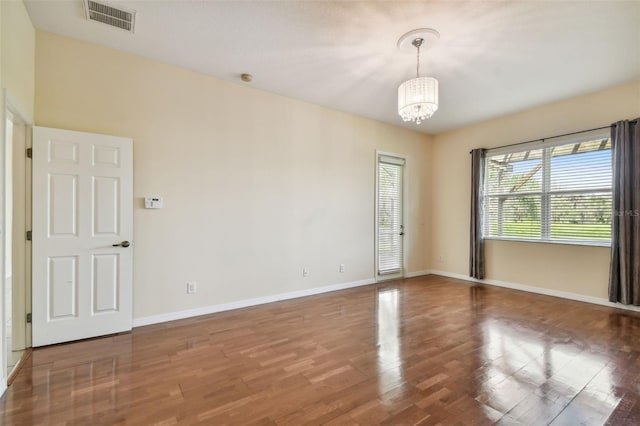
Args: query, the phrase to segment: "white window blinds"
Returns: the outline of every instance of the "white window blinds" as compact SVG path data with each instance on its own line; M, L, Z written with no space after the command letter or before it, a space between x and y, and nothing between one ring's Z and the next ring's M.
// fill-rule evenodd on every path
M402 202L403 174L404 160L399 158L380 155L378 161L378 249L378 274L381 275L398 273L402 271L403 263L403 223Z
M608 135L600 133L556 142L556 144L542 143L529 145L516 151L492 150L487 152L485 167L483 236L487 238L494 238L574 242L600 244L610 243L611 233L612 184L611 145Z

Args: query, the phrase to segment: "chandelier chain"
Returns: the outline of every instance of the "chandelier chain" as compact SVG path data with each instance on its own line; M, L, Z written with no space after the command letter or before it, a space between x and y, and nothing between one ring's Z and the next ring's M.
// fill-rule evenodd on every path
M417 47L417 58L416 77L419 78L420 57L420 44L418 44Z
M416 47L417 51L417 59L416 64L417 62L416 71L416 77L419 78L419 74L420 56L420 48L425 39L422 38L417 38L413 40L412 45Z

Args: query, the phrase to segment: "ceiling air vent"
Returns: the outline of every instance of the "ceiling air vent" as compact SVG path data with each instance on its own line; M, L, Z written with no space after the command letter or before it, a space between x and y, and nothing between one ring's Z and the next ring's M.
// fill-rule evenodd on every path
M90 0L84 0L86 16L88 20L99 22L121 29L134 33L135 15L135 11L117 8L107 4Z

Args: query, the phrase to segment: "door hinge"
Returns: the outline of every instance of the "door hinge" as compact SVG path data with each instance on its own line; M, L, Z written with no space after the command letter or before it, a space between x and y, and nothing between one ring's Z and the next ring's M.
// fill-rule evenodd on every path
M27 158L32 158L32 148L27 148L26 150L26 154Z
M28 323L32 323L32 313L27 313L26 316L26 322Z
M31 241L32 239L32 231L30 230L28 231L26 231L26 239L27 241Z

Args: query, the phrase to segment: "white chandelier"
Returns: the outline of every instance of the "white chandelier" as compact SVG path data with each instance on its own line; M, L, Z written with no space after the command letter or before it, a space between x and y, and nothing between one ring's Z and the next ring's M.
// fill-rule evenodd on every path
M420 59L420 49L424 42L426 37L435 38L439 38L439 33L431 29L422 29L412 31L402 36L398 42L398 46L401 50L406 49L409 40L411 40L411 45L415 47L417 52L417 57L416 78L408 80L401 84L398 88L398 113L405 122L412 121L419 125L423 120L429 119L435 113L438 108L438 80L431 77L420 77L419 73Z

